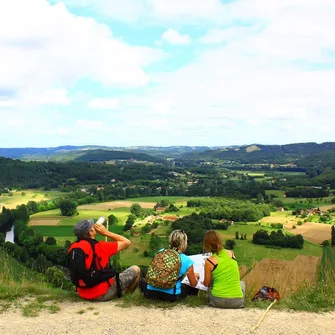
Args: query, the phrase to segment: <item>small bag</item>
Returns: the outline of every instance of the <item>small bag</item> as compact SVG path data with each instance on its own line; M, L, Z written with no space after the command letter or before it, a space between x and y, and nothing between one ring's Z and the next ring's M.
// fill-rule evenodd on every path
M278 291L274 288L273 287L263 286L255 295L252 300L252 301L269 300L273 301L276 300L280 301L280 295Z

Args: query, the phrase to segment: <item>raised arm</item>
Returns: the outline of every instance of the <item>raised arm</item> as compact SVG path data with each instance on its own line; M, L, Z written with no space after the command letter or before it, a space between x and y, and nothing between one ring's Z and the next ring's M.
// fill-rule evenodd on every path
M107 228L100 224L94 224L94 227L97 232L101 235L112 239L113 240L118 243L118 251L121 251L128 248L131 244L131 241L122 235L116 234L107 230Z

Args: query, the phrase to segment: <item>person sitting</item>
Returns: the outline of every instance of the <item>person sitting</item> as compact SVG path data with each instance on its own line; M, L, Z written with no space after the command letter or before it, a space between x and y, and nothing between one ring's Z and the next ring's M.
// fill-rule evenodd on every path
M90 242L94 244L95 256L96 267L99 269L103 269L108 267L110 261L110 257L127 248L131 245L131 241L125 237L109 231L101 224L94 223L93 219L88 220L82 220L76 224L73 230L79 241L73 243L73 247L82 240L90 239ZM92 287L77 287L78 295L82 298L88 300L93 300L102 302L111 300L119 294L114 276L106 281L104 281ZM134 265L119 274L119 290L127 292L133 292L138 286L140 279L140 268ZM97 233L113 240L108 242L95 240ZM71 252L71 246L69 250Z
M187 248L187 234L182 230L174 230L169 237L169 241L170 249L175 249L179 254L181 263L180 268L179 275L174 287L170 288L160 288L146 283L143 278L141 284L141 289L144 294L148 299L165 301L174 302L179 298L183 298L189 295L197 295L198 291L195 287L198 283L200 276L199 274L194 272L194 262L186 255L184 253ZM182 279L186 275L188 279L191 286L187 285L181 283Z
M209 305L214 307L223 308L244 308L245 292L245 284L240 278L239 268L233 251L224 249L221 236L215 230L210 230L206 232L203 243L204 251L213 253L205 262L204 277L203 285L208 287L208 291Z

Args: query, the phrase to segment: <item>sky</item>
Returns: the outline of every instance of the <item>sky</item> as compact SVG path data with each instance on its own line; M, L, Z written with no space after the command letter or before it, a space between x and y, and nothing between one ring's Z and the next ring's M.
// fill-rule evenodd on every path
M63 145L152 146L218 146L252 144L278 144L335 141L334 123L335 119L335 0L79 0L0 0L0 147L51 147Z

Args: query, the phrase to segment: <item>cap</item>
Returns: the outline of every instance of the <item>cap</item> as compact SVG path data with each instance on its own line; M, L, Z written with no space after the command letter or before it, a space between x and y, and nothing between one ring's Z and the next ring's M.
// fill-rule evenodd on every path
M73 230L74 234L79 238L81 238L85 237L91 228L94 224L94 220L92 219L88 219L90 220L82 220L77 223Z

